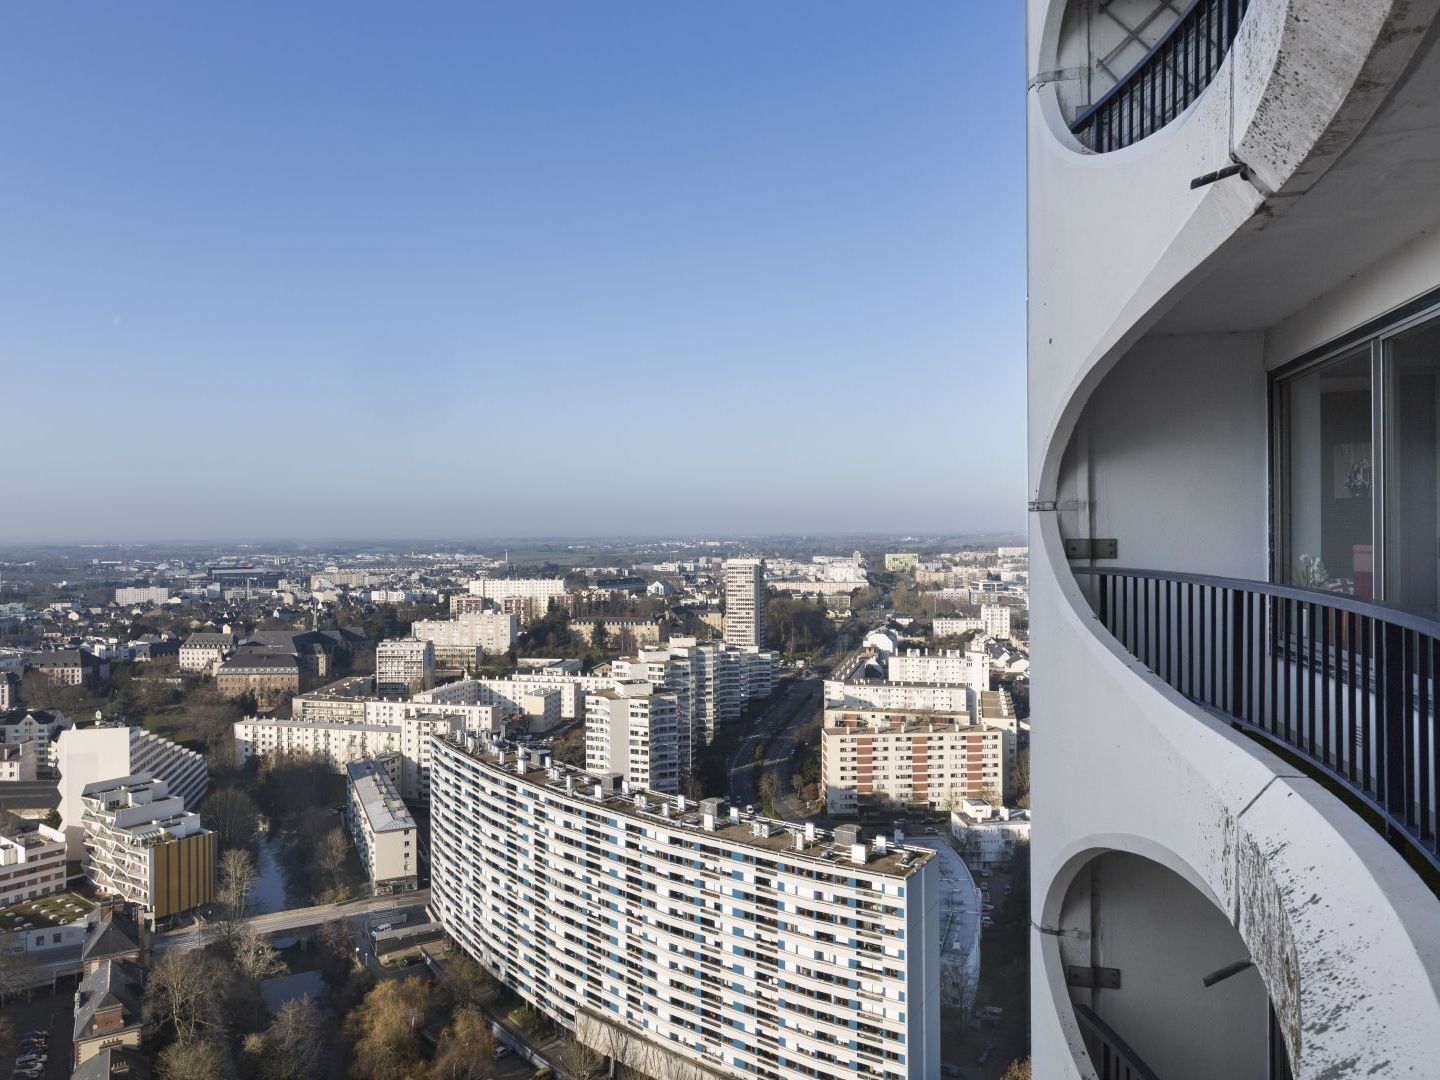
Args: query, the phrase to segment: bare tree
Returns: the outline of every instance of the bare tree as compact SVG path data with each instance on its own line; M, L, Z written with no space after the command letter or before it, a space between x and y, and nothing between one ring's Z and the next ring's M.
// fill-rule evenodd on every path
M34 955L22 949L16 952L0 951L0 1005L13 995L31 986L35 966Z
M483 1080L494 1075L494 1040L489 1021L477 1010L467 1007L459 1008L439 1039L434 1066L435 1076L441 1080Z
M248 897L258 877L254 859L249 850L244 848L230 848L221 855L219 867L220 884L219 897L231 920L238 920L244 918Z
M205 824L216 832L221 848L232 848L249 843L256 835L260 819L260 811L254 801L244 790L237 788L228 788L214 792L207 797L201 809Z
M157 1080L225 1080L232 1072L229 1054L222 1039L213 1038L183 1038L170 1045L160 1055L157 1065Z
M343 884L342 873L349 849L349 844L344 832L338 828L331 828L323 837L317 846L315 856L317 866L330 889L338 891Z
M223 1031L225 987L228 981L224 965L216 956L201 950L175 951L166 952L152 970L145 989L144 1007L147 1021L151 1027L171 1027L181 1041L193 1042Z
M268 944L256 930L242 925L230 939L230 945L237 969L246 977L258 981L273 977L284 972L287 967L279 952Z
M562 1070L578 1080L586 1080L601 1073L605 1062L605 1055L572 1035L563 1038L558 1048L550 1052L557 1060Z
M443 980L445 988L459 1006L479 1006L490 997L493 987L492 979L483 966L466 954L457 950L445 963Z
M325 1028L325 1017L321 1009L312 1002L307 995L299 999L286 1002L267 1031L261 1037L260 1048L263 1055L259 1070L262 1080L306 1080L321 1073L326 1041L316 1036Z

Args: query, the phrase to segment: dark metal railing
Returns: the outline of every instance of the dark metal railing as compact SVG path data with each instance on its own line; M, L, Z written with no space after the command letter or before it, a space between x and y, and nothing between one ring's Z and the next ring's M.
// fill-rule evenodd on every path
M1077 1003L1073 1007L1091 1061L1101 1080L1158 1080L1155 1074L1114 1030L1089 1007Z
M1070 129L1087 148L1101 154L1139 141L1168 124L1197 99L1216 75L1236 36L1250 0L1195 0L1140 62L1098 100L1080 113Z
M1100 620L1120 644L1177 692L1240 727L1273 742L1334 781L1381 817L1388 837L1406 844L1438 870L1435 713L1440 676L1440 622L1407 610L1359 598L1255 581L1145 570L1074 567L1075 575L1094 582L1091 600Z

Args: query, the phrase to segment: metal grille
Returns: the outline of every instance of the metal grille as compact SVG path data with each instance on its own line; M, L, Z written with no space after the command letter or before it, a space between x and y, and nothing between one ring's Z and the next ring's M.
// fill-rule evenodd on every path
M1440 676L1440 622L1405 609L1348 596L1253 581L1146 570L1073 567L1076 576L1095 580L1093 602L1100 620L1121 645L1176 691L1240 727L1277 744L1338 784L1380 816L1386 835L1440 869L1437 831L1435 708Z
M1071 125L1071 130L1086 147L1100 154L1133 144L1165 126L1194 102L1211 82L1234 41L1250 0L1194 0L1172 27L1150 50L1145 57L1096 102L1083 111Z

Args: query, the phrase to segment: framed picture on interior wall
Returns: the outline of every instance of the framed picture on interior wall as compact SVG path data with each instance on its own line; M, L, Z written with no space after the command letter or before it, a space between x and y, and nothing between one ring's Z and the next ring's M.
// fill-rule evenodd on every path
M1337 443L1334 448L1334 487L1333 498L1338 499L1370 498L1372 477L1371 445L1368 441L1347 443Z

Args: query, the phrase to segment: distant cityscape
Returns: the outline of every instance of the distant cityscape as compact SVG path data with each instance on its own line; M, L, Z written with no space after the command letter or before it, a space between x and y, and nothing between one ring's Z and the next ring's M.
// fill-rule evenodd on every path
M416 962L444 985L458 965L478 972L497 1050L570 1077L613 1066L646 1076L931 1077L965 1042L1024 1056L1024 871L1028 837L1028 549L1019 542L822 540L549 543L543 550L483 552L95 549L9 551L0 566L0 799L4 815L0 912L9 993L78 977L73 1068L124 1052L137 1066L148 1054L144 1009L190 954L235 956L235 934L246 934L257 994L302 977L279 972L287 940L330 938L332 995L356 978L400 977ZM134 949L101 956L117 936ZM109 993L119 1010L86 1008Z

